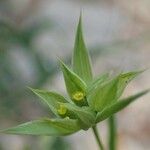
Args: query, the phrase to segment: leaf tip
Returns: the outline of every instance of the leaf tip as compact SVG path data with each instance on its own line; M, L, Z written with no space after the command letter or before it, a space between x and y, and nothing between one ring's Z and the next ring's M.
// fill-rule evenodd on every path
M26 88L32 91L34 89L28 86L26 86Z
M66 68L66 66L64 62L62 61L60 57L57 57L58 63L61 69Z
M28 86L27 87L28 89L34 93L36 93L37 89L34 89Z

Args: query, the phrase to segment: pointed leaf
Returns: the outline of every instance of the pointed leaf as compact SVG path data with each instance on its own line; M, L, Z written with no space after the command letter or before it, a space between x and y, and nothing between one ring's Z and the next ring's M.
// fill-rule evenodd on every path
M10 134L19 134L36 135L40 135L57 136L66 135L71 134L79 130L80 130L80 128L78 124L77 120L67 119L40 119L42 120L38 120L29 122L19 125L15 127L0 131L0 132Z
M117 88L118 80L119 79L115 78L111 80L108 80L110 81L103 83L105 84L98 84L96 88L94 89L96 90L91 91L91 92L88 96L87 98L89 106L95 111L101 111L108 105L114 102L116 99Z
M68 93L71 99L74 100L74 96L76 93L80 93L83 94L83 98L82 96L83 99L86 94L86 85L82 79L72 71L61 61L60 60L60 64L64 77L67 90Z
M97 83L95 90L92 91L88 97L88 102L91 107L92 108L97 111L102 111L109 103L109 105L117 100L122 94L124 90L128 83L143 71L138 71L134 72L130 72L118 75L117 77L109 81L104 83L105 84Z
M97 87L98 86L101 84L102 84L107 81L108 81L109 77L109 74L107 73L102 75L101 75L95 79L88 85L87 90L87 94L90 94L92 90L93 92Z
M68 104L70 103L64 105L66 106L68 110L72 111L76 114L78 119L79 119L80 123L82 129L86 130L87 129L93 125L94 125L96 117L96 114L92 111L88 108L90 107L79 107L72 104Z
M32 91L44 101L49 107L53 113L57 116L58 116L57 110L59 107L59 103L57 102L66 103L67 103L67 100L62 96L54 92L51 92L43 90L28 88Z
M76 37L75 42L73 57L73 71L79 76L87 83L91 81L92 79L92 71L91 67L90 60L87 49L86 48L83 37L82 30L82 19L80 15L79 23L77 29Z
M106 107L103 111L98 113L97 116L96 122L99 122L104 120L116 113L121 110L128 106L128 105L140 97L144 95L150 91L150 90L147 90L143 91L139 93L129 97L122 100L118 101L110 106Z
M117 94L117 98L119 98L122 94L125 88L128 84L128 83L134 79L136 77L144 71L133 71L135 72L130 72L119 75L118 89Z

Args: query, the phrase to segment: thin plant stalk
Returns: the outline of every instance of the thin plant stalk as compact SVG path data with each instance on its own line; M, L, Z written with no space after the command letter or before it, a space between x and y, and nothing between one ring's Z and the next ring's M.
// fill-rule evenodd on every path
M97 128L95 125L94 127L92 127L94 135L100 150L104 150L104 147L102 142L98 133Z
M108 142L109 146L109 150L116 150L117 137L116 130L116 120L115 116L111 116L108 120L109 132L109 139L108 140L109 144Z

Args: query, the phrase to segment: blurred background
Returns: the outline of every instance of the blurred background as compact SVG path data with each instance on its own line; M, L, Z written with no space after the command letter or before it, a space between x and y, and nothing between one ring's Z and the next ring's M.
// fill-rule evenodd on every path
M150 0L58 0L0 0L0 128L4 128L16 125L30 120L39 118L43 116L52 117L52 115L47 108L41 105L37 97L26 88L28 86L35 88L59 91L66 95L64 83L57 61L57 55L69 64L72 53L74 42L74 37L81 8L83 12L84 33L87 46L92 56L94 72L97 75L104 72L113 72L136 70L150 68ZM117 115L118 129L118 150L150 150L150 94L149 94L122 111ZM12 135L0 135L0 150L71 150L97 150L97 146L91 131L84 132L82 131L71 136L63 138L45 137L20 136ZM149 69L130 84L124 94L125 97L139 91L150 87L150 71ZM100 133L103 138L105 145L107 145L107 125L105 121L98 125Z

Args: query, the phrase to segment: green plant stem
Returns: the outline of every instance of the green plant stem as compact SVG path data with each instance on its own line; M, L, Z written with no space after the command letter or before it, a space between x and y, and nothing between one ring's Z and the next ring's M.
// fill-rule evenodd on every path
M99 146L100 150L104 150L104 147L98 133L97 128L95 125L94 127L92 127L94 135L96 139L97 143Z
M116 121L115 116L111 116L108 120L109 130L109 140L108 138L109 146L109 150L116 150L116 136L117 138L116 131Z

